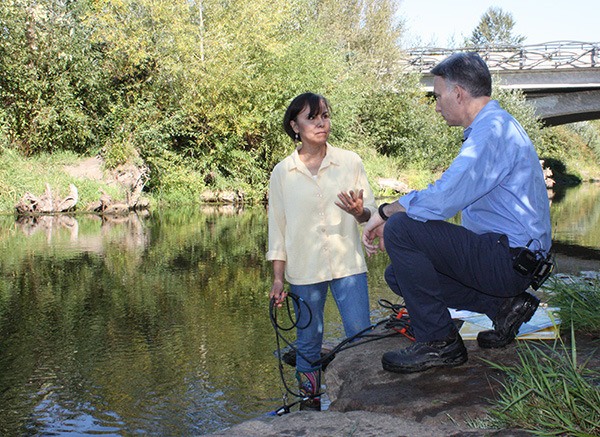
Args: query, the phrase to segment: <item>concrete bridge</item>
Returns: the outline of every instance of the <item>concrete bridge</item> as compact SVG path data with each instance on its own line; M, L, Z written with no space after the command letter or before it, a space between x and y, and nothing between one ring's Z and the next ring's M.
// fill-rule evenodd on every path
M497 47L477 50L486 61L495 80L502 88L522 90L528 100L534 105L536 113L546 125L557 125L585 120L600 119L600 42L591 43L560 41L531 46L509 47ZM409 50L402 66L406 70L423 73L422 82L426 91L431 92L433 88L433 77L429 72L434 65L456 51L465 51L474 49L445 49L426 48Z

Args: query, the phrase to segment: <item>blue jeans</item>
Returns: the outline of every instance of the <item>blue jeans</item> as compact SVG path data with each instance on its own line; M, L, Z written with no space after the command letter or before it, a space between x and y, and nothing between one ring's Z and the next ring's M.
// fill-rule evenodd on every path
M443 221L433 221L421 222L410 218L404 213L398 213L389 218L384 230L385 247L391 262L385 273L385 278L392 291L404 298L417 341L432 341L445 339L453 332L454 326L447 308L480 312L493 319L503 302L527 290L531 279L520 275L512 266L513 260L506 236L498 233L477 234L463 227Z
M346 336L350 337L371 326L369 312L369 304L367 278L366 272L320 283L305 285L290 285L290 291L300 297L310 308L310 314L303 302L298 309L298 304L294 301L295 312L298 319L298 324L296 346L298 350L296 361L296 369L300 372L309 372L320 369L320 365L312 365L319 359L323 340L324 320L324 309L328 288L330 288L341 316Z

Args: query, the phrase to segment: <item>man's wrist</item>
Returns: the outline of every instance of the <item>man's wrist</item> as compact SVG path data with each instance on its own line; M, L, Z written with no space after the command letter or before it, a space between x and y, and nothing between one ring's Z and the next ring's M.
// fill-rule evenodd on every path
M387 221L389 217L385 214L384 209L390 203L382 203L378 208L378 213L381 218L385 221Z

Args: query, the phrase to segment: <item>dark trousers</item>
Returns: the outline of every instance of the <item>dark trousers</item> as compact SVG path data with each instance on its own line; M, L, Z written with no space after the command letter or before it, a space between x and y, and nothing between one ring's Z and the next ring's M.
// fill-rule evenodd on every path
M493 233L478 235L461 226L442 221L421 222L410 218L404 213L396 213L387 221L384 231L385 247L392 263L385 271L385 278L392 291L403 297L410 316L417 341L430 341L441 340L449 336L455 328L447 308L473 311L485 314L492 318L496 315L501 304L508 298L514 297L527 289L531 278L523 277L513 269L511 252L507 237L501 234Z

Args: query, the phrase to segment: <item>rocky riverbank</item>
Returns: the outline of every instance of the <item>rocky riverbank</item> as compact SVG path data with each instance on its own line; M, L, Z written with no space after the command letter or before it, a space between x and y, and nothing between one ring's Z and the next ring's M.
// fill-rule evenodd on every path
M487 429L482 427L495 396L501 388L503 374L488 364L488 362L510 365L518 362L518 346L523 340L517 341L503 349L480 349L475 340L464 340L470 356L468 362L461 367L431 369L425 372L405 375L383 371L380 360L383 352L407 346L410 341L402 336L394 336L342 351L328 366L324 376L328 396L331 401L328 411L319 412L294 411L282 416L267 416L248 421L210 435L247 437L260 436L423 436L530 436L530 432L514 429ZM582 335L576 338L578 358L583 362L588 359L588 368L600 368L600 358L596 350L600 344L597 338ZM559 275L576 275L585 270L600 271L600 260L579 260L558 254ZM567 344L571 340L563 335L563 339Z
M504 376L488 364L487 360L497 363L508 364L516 363L518 341L501 350L487 350L478 348L476 341L465 341L469 354L469 361L461 367L431 369L425 372L407 375L396 374L384 371L381 366L380 357L386 351L408 345L408 340L399 336L373 342L341 352L328 367L325 376L327 391L332 401L328 410L323 412L296 411L279 417L273 416L256 418L211 435L218 436L256 437L261 436L316 436L321 437L352 436L417 436L422 437L457 436L530 436L530 432L514 429L492 429L478 428L483 422ZM599 340L577 337L577 350L582 360L590 359L589 368L600 365L600 360L595 352Z

